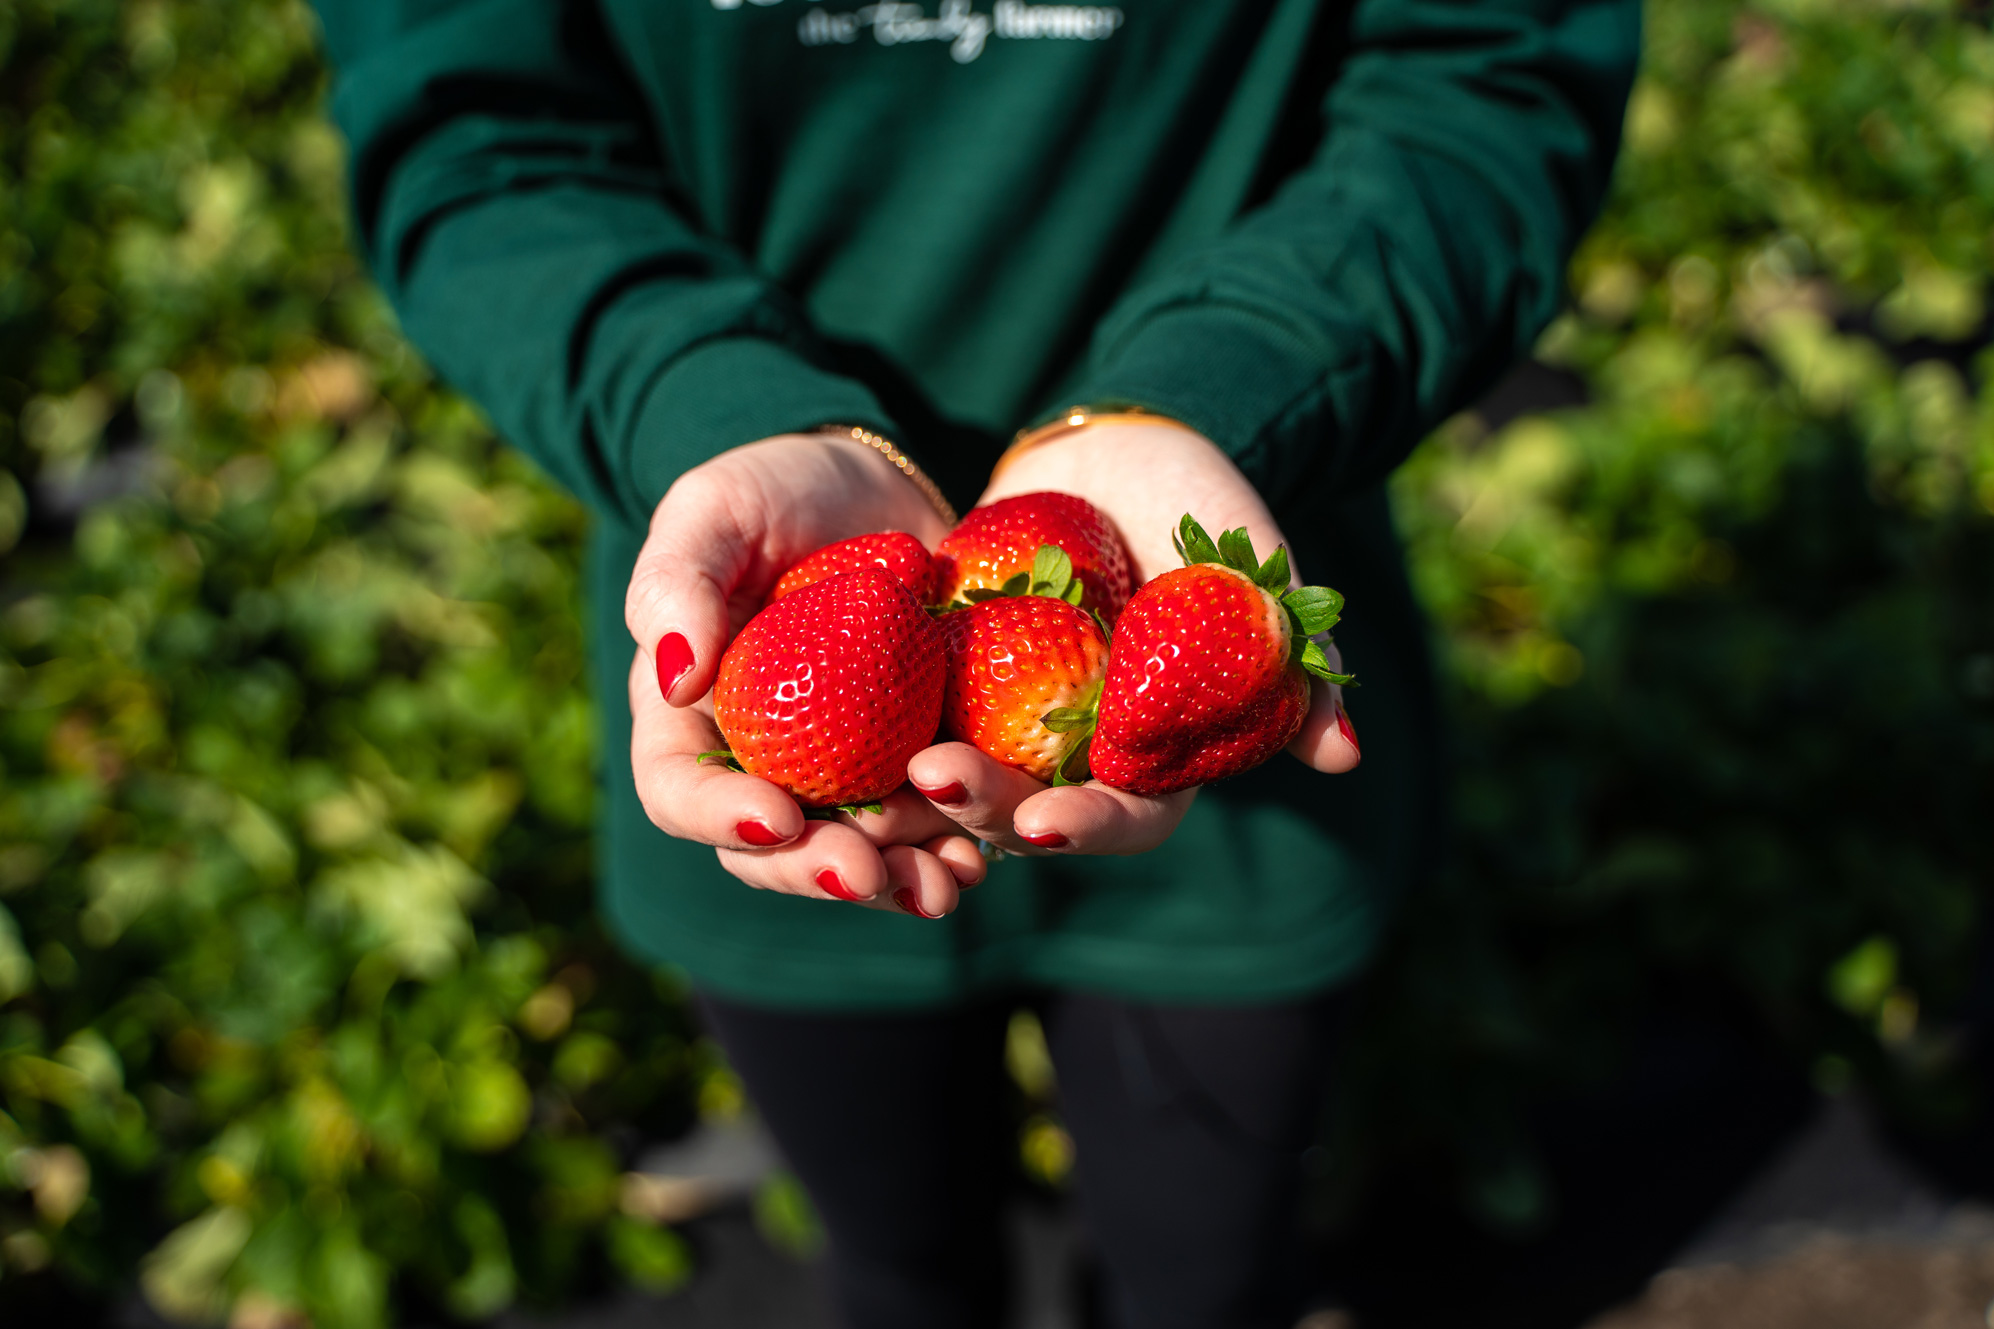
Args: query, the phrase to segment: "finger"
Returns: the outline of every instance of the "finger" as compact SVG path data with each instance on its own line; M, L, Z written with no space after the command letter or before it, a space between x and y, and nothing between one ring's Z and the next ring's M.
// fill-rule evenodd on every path
M725 746L719 732L703 709L680 709L667 705L652 681L644 652L635 655L628 686L633 720L631 760L637 792L649 818L669 835L711 845L739 848L765 848L787 842L802 834L807 822L794 799L769 782L716 763L700 763L698 754Z
M950 834L936 837L920 846L943 863L955 878L959 889L965 891L979 885L987 876L989 865L977 840L960 834Z
M876 845L917 844L959 830L958 825L913 787L905 785L880 801L881 812L840 813L840 819L857 829Z
M657 689L676 706L689 706L709 691L721 656L733 630L730 601L748 565L751 542L732 517L733 504L717 494L695 472L681 478L659 504L631 575L625 607L627 629L653 664Z
M1361 759L1357 737L1344 704L1342 687L1312 676L1310 709L1297 735L1288 745L1287 750L1307 765L1325 773L1343 773L1355 768ZM1340 653L1332 642L1324 647L1333 671L1344 672Z
M752 887L806 897L892 907L888 869L878 850L855 829L832 821L811 821L795 840L776 848L756 850L718 849L719 862L728 872Z
M894 845L877 852L886 865L892 902L904 912L921 918L937 919L954 911L959 899L959 885L949 867L933 854L912 846Z
M1097 782L1086 785L1047 789L1020 803L1015 814L1017 835L1035 845L1059 853L1119 855L1147 852L1165 842L1188 810L1197 792L1195 788L1159 797L1140 796Z
M909 762L909 782L961 829L1012 852L1032 853L1035 847L1019 837L1014 828L1014 812L1021 802L1047 789L1045 784L963 742L937 744L916 754Z

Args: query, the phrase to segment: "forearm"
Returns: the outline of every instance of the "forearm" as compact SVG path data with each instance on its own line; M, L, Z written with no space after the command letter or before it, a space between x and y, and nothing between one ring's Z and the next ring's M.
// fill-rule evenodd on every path
M687 212L590 6L551 0L471 0L439 5L375 0L319 0L338 74L334 112L353 145L354 208L362 247L410 336L446 377L485 409L501 432L598 508L634 524L643 521L676 476L732 446L837 420L893 433L893 424L866 387L827 368L807 322L779 289Z
M1527 346L1556 310L1565 262L1604 193L1636 45L1636 9L1624 0L1574 0L1505 7L1370 0L1352 18L1352 54L1324 104L1324 138L1313 156L1264 203L1123 299L1098 330L1081 399L1096 405L1131 402L1184 421L1221 446L1269 500L1356 489L1384 475L1434 422L1487 386Z

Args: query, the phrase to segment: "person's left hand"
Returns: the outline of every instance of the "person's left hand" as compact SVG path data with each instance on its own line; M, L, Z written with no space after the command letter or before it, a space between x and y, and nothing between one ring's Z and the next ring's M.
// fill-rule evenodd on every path
M1020 453L993 478L978 504L1021 493L1055 489L1085 497L1114 521L1129 546L1137 586L1181 563L1170 539L1184 513L1190 512L1213 534L1242 525L1263 554L1287 542L1264 502L1228 457L1206 438L1182 425L1160 421L1092 424ZM1092 780L1080 786L1050 787L962 742L926 748L909 762L909 782L954 823L997 847L1015 853L1135 854L1159 847L1174 830L1194 800L1195 789L1154 798L1135 795ZM1343 773L1358 765L1359 750L1337 686L1312 677L1311 709L1288 751L1323 773ZM929 810L903 806L898 815L909 832L934 832ZM1331 667L1342 669L1334 647L1330 647ZM1293 584L1302 585L1300 569L1293 570ZM894 828L878 827L890 839Z

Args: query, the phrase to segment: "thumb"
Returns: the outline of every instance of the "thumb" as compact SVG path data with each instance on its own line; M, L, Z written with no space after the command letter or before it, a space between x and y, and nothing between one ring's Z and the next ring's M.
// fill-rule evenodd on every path
M626 597L626 625L641 650L651 657L662 695L674 706L687 706L706 695L731 634L729 602L749 563L749 544L723 503L691 501L675 486L655 511L647 538L634 566Z
M1305 764L1324 773L1343 773L1355 768L1361 759L1356 733L1344 705L1342 686L1310 676L1310 707L1301 727L1286 749ZM1343 672L1342 659L1334 643L1324 646L1333 670Z

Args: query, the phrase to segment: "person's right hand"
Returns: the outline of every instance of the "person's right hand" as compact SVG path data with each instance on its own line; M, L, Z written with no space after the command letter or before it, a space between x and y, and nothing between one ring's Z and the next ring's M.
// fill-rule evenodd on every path
M903 530L932 548L946 531L922 493L881 452L831 435L784 435L736 448L682 475L657 506L629 585L625 620L639 646L630 676L633 770L639 796L651 820L671 836L713 845L724 868L752 887L939 916L953 910L960 887L981 881L986 869L977 843L924 799L904 787L885 801L885 814L808 821L794 799L773 784L697 757L726 745L714 723L710 692L724 649L789 566L827 543L874 531Z

